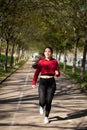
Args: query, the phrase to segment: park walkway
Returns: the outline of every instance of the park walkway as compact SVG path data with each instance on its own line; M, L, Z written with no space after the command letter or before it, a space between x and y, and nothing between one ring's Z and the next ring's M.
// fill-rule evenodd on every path
M13 74L5 81L0 85L0 130L46 130L44 129L51 130L87 130L87 95L81 92L79 85L72 80L68 77L62 74L61 75L58 79L56 77L57 88L54 99L52 103L52 107L51 112L49 117L50 123L45 125L43 122L44 118L44 114L42 117L39 113L38 98L38 88L33 89L31 86L32 77L35 70L31 68L32 63L33 62L29 61L27 63Z

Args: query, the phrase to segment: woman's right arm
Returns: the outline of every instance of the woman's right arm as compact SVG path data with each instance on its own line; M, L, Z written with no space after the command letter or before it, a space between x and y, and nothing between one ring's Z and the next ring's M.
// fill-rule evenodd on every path
M36 86L36 81L37 83L38 76L40 72L40 64L38 62L37 68L34 74L34 76L32 82L32 87L35 88Z

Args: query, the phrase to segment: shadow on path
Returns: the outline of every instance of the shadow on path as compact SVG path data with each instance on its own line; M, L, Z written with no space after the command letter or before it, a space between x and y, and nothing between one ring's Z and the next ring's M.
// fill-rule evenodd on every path
M80 118L86 116L87 116L87 109L83 110L81 110L74 113L71 113L67 115L68 116L63 118L59 116L50 117L49 120L50 118L50 122L55 121L63 120L67 120L71 119Z

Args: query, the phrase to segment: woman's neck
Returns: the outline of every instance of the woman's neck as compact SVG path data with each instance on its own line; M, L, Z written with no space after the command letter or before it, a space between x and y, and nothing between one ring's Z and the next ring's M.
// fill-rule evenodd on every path
M47 58L49 57L45 57L45 59L49 61L52 57Z

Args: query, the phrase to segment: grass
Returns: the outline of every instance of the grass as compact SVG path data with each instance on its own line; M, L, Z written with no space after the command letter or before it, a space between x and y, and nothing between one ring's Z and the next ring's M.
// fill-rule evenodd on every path
M0 61L4 61L5 57L5 55L0 55Z
M0 62L3 63L5 62L5 55L0 55ZM10 56L8 56L8 64L10 64Z
M67 75L79 83L80 83L83 88L87 90L87 70L85 73L85 79L83 80L81 80L80 76L80 72L81 72L80 68L76 68L76 75L73 75L72 72L72 66L68 65L67 65L66 69L67 67L66 71L63 71L63 63L60 63L60 69Z
M25 63L25 60L22 60L16 65L20 67L21 66Z
M2 66L0 66L0 78L1 80L7 76L9 74L15 70L15 68L13 68L7 67L7 72L4 71L4 67Z
M4 71L4 65L0 65L0 80L4 79L6 77L11 73L17 68L21 67L27 60L26 58L26 60L22 60L14 66L11 68L9 65L7 68L7 72ZM6 56L2 55L0 57L0 61L3 62L5 57ZM9 56L8 62L10 63L10 58Z

